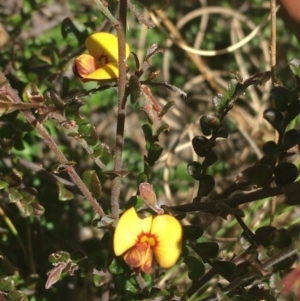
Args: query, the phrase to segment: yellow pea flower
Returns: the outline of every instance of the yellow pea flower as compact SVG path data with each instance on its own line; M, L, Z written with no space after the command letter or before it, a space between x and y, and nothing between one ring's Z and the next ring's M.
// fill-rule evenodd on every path
M182 245L182 227L178 220L172 216L166 214L154 216L149 216L143 219L139 218L134 208L132 207L121 216L115 231L113 243L114 251L116 256L124 255L123 257L126 263L133 268L141 269L144 273L150 273L152 265L153 255L154 254L156 260L161 267L168 268L174 265L180 256Z
M118 40L116 36L112 34L104 32L99 32L91 35L86 39L85 44L89 54L83 54L76 58L73 64L72 69L74 74L82 79L83 82L90 81L98 81L115 79L119 77L118 66ZM126 60L130 54L130 47L126 42Z

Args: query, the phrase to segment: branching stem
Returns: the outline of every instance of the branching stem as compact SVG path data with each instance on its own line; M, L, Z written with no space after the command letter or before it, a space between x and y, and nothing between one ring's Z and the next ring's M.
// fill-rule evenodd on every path
M60 164L65 166L65 168L69 175L80 190L84 196L90 203L95 211L100 217L105 215L103 210L84 183L83 183L81 179L75 170L70 164L65 156L53 140L43 125L37 121L35 117L30 110L21 110L27 120L37 131L40 135L44 141L53 152L56 156ZM12 89L11 85L7 82L6 78L2 72L0 72L0 83L4 82L6 81L5 85L1 88L0 93L5 96L11 101L15 103L22 103L16 91Z
M284 192L283 187L273 187L271 188L260 189L256 191L251 193L234 196L227 199L215 200L204 202L195 202L187 204L169 207L173 210L176 211L188 212L201 211L215 213L219 213L216 205L220 203L223 204L234 207L243 204L252 202L256 200L283 194ZM300 185L300 182L295 182L291 185Z

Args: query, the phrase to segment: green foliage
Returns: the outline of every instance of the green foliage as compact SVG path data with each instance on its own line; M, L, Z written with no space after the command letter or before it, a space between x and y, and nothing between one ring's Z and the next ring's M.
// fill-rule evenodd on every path
M299 46L279 16L277 36L278 45L277 82L267 70L269 65L268 49L270 24L264 25L268 12L262 0L253 1L246 14L242 15L240 5L231 1L213 1L202 11L198 1L135 1L123 12L124 1L75 2L27 0L20 6L8 2L0 8L0 233L0 299L24 301L69 300L187 300L286 300L281 287L292 301L300 297L295 289L299 283L299 227L298 209L300 194L298 177L300 92L300 71ZM122 256L115 256L113 246L114 231L120 212L134 206L140 215L169 214L181 221L183 231L181 256L173 267L164 269L154 262L150 275L128 266ZM114 18L127 14L129 27L124 26L132 53L126 63L126 80L82 83L71 71L75 58L85 52L85 39L95 31L120 32ZM243 39L261 22L263 27L246 45L233 51L217 52ZM211 50L219 55L198 56L188 51L187 44L195 52Z

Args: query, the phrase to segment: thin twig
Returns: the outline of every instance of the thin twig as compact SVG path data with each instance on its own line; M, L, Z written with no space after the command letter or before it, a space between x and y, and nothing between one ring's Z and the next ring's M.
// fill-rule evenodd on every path
M103 4L102 0L94 0L95 3L97 7L105 16L112 24L114 27L118 26L119 22L111 13L107 7L107 6Z

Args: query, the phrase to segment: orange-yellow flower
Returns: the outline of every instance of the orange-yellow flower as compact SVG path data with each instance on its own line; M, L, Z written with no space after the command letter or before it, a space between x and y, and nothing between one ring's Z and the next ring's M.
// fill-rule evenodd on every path
M127 264L133 268L141 269L144 273L150 273L152 265L153 253L159 265L164 268L168 268L174 265L178 259L181 252L182 228L178 220L172 216L166 214L154 216L149 216L145 218L139 218L134 208L132 207L122 215L116 227L113 244L114 244L114 251L117 257L124 254L124 259Z
M85 44L89 54L83 54L76 58L73 64L72 69L74 74L82 79L82 81L103 81L115 79L119 77L118 66L118 40L116 36L112 34L104 32L99 32L91 35L86 39ZM128 44L126 44L126 60L129 56L130 52L130 48Z

